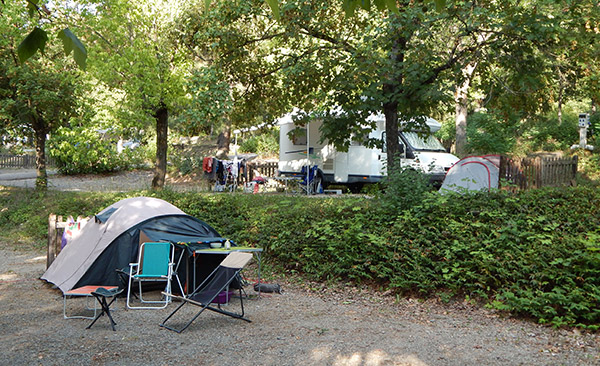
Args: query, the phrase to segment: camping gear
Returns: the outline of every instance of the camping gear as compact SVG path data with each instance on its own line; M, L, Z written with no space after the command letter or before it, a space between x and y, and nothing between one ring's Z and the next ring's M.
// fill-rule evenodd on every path
M116 270L125 268L137 259L140 243L147 242L195 243L196 247L208 247L211 242L226 241L212 227L200 220L186 214L178 208L165 201L156 198L136 197L119 201L103 210L90 220L59 254L41 278L56 285L64 293L76 287L100 284L122 287ZM179 267L179 278L186 278L185 265ZM176 250L176 258L180 254Z
M272 293L276 293L281 294L282 290L281 289L281 285L277 284L257 283L255 284L254 285L254 290L257 292Z
M490 190L494 188L498 188L499 178L499 165L494 162L499 160L499 156L491 155L486 156L473 156L464 158L455 163L448 171L439 192L445 193L451 191L461 193L467 191L473 191Z
M127 290L127 307L131 309L161 309L166 307L170 301L170 297L166 297L162 300L147 300L143 299L142 283L150 281L154 282L161 281L166 282L165 292L171 293L171 282L173 275L174 264L173 260L175 256L174 247L171 243L165 242L150 242L143 243L140 247L138 261L135 263L130 263L129 274L129 280ZM132 282L137 281L139 286L138 293L140 302L148 304L160 304L160 306L134 306L131 304ZM180 290L183 294L183 288L176 273L175 277L179 285Z
M86 329L90 329L94 324L102 315L106 314L109 319L113 331L116 331L115 327L116 323L112 317L110 311L110 307L117 297L124 289L115 289L109 290L105 288L101 287L91 293L97 300L101 307L101 311L94 319ZM108 297L112 297L112 300L108 303L106 299Z
M183 302L159 325L170 330L180 333L189 327L202 313L206 309L222 314L250 322L250 320L244 317L244 312L242 292L242 287L239 288L239 294L241 309L241 313L235 313L221 309L220 303L217 308L210 305L214 302L219 303L215 300L223 291L227 290L232 281L238 277L240 272L253 256L251 253L237 252L233 252L228 255L212 273L187 297L182 297L167 293L166 295L180 300ZM192 319L179 329L165 325L178 311L188 304L200 307L200 310L194 315Z
M314 165L309 167L305 166L302 167L301 172L302 179L300 182L302 189L308 194L324 193L321 184L320 179L315 179L317 178L318 166Z

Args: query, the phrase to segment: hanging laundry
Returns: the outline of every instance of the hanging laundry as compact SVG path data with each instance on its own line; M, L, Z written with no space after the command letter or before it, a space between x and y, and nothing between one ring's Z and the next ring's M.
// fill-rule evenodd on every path
M205 157L203 160L203 171L206 173L211 173L213 169L213 158L211 157Z

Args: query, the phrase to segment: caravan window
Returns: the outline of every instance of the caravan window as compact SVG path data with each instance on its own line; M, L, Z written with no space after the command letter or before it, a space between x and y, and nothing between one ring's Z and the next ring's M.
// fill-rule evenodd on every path
M445 149L441 143L432 135L425 137L421 137L415 132L402 132L410 146L417 150L440 151L445 151Z
M306 128L298 127L293 130L292 131L292 140L294 145L301 145L306 146L307 144L307 132Z
M384 133L383 131L381 136L382 145L381 143L382 148L382 152L387 152L386 134L385 130ZM399 138L400 150L403 155L406 153L406 149L404 147L405 144L404 143L400 137Z

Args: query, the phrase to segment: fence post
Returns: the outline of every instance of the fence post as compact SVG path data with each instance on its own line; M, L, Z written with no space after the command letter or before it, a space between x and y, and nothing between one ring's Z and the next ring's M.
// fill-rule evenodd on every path
M66 229L68 222L63 222L63 218L61 215L49 214L48 233L48 237L47 260L47 269L52 263L56 257L59 253L61 249L62 237L62 230L60 233L58 229Z
M48 232L47 255L47 269L51 265L54 260L56 256L56 247L55 243L57 234L56 225L57 218L55 214L50 214L48 222Z
M499 171L499 177L498 188L502 188L502 182L503 178L508 184L509 179L506 173L507 168L507 164L506 157L503 155L500 156Z
M572 160L572 175L571 184L574 186L576 186L576 178L578 167L578 157L579 156L575 155Z

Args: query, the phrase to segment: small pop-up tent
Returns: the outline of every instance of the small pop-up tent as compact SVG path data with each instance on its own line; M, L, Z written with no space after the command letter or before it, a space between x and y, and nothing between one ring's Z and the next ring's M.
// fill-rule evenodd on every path
M145 197L137 197L122 200L104 209L88 222L60 253L41 278L54 284L64 292L86 285L120 285L117 269L125 268L136 259L140 242L167 241L177 243L205 243L207 248L210 242L222 242L226 240L219 235L217 231L202 221L186 214L178 208L163 200Z
M498 188L499 178L499 165L495 162L499 161L499 156L492 155L488 156L473 156L464 158L455 163L448 171L440 190L441 193L452 191L457 192L472 191L489 190L493 188Z

